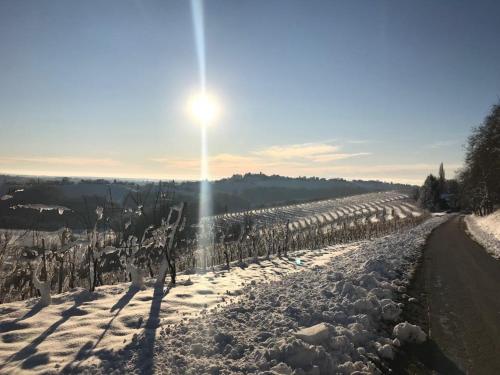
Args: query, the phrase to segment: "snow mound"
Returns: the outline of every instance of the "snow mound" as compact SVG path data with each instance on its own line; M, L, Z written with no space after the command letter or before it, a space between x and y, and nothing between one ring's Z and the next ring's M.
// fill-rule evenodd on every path
M427 336L423 330L419 326L411 324L407 322L403 322L396 325L393 330L393 335L402 342L413 343L421 343L426 342Z
M500 209L491 214L483 217L474 215L467 215L465 218L468 230L473 239L483 246L490 253L496 258L500 259Z

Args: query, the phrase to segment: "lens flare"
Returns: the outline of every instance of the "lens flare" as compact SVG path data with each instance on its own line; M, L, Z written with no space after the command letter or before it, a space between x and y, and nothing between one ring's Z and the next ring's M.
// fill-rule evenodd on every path
M199 74L200 84L203 91L205 89L206 81L206 67L205 54L204 11L204 5L203 0L191 0L191 9L193 25L194 38L197 57L198 61Z
M214 96L206 92L202 92L192 96L189 101L189 110L190 114L195 120L198 124L203 125L211 125L215 120L218 116L220 112L220 107L218 102Z
M207 125L211 124L217 117L219 110L219 106L213 96L209 95L206 90L206 72L205 49L204 20L204 5L203 0L191 0L191 7L196 51L198 62L200 86L200 93L193 96L189 102L190 113L201 127L200 184L199 228L198 235L198 245L201 258L201 262L202 268L206 269L206 255L210 248L213 240L213 232L211 229L211 222L209 218L212 212L212 199L210 190L208 156Z

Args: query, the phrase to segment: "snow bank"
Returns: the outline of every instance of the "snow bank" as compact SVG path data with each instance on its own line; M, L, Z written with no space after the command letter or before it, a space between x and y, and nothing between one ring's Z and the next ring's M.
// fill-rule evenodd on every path
M500 209L493 213L484 217L473 215L467 215L465 218L468 230L471 236L496 258L500 259Z
M425 240L433 229L448 218L436 216L415 228L372 241L363 242L358 250L334 258L327 265L294 273L267 283L249 283L236 302L203 314L201 318L147 329L122 350L108 350L98 354L101 361L98 365L80 366L75 372L85 370L92 373L108 373L115 370L120 373L211 374L249 373L282 374L322 374L363 372L368 373L380 373L387 370L384 359L391 359L401 342L420 342L426 335L417 327L405 322L392 328L401 313L401 306L397 301L406 289Z

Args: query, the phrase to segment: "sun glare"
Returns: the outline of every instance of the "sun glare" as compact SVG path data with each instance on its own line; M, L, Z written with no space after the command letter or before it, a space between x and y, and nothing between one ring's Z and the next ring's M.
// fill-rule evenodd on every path
M189 111L191 116L195 119L198 124L203 125L211 125L215 121L218 116L220 112L220 107L215 97L207 92L202 92L192 96L189 101Z

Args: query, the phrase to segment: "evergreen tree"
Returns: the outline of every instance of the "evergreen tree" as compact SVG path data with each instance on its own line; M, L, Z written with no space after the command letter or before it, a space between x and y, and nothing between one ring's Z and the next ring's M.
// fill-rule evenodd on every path
M443 163L441 162L439 169L439 177L440 181L445 181L445 173Z
M420 189L418 203L421 207L433 211L437 211L440 207L439 184L438 179L434 176L431 173L426 179L423 186Z
M446 181L444 167L442 161L439 167L439 193L440 195L446 193Z

